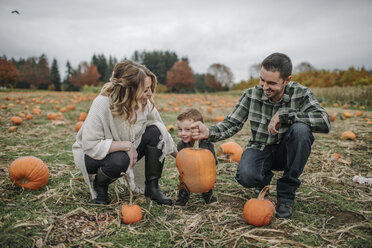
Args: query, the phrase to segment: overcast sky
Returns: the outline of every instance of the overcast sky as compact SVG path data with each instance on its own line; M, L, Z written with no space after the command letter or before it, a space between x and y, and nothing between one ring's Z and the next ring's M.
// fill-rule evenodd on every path
M0 55L4 54L9 58L25 58L47 54L50 65L54 57L57 59L61 75L64 76L65 66L68 59L74 68L82 61L90 61L94 53L114 56L119 60L125 57L130 58L135 50L163 50L174 51L180 57L187 56L194 72L204 73L212 63L221 63L231 68L236 82L249 77L249 68L252 64L259 63L268 55L274 52L283 52L290 56L294 65L305 61L319 69L346 69L352 66L372 69L372 1L368 0L315 0L272 1L226 0L101 0L0 0ZM11 14L11 10L18 10L21 15Z

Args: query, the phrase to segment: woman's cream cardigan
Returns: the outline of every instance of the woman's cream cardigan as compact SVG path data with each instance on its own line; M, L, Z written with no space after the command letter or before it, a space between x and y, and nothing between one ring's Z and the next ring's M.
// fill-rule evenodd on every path
M105 158L109 151L112 141L134 141L135 148L139 145L143 134L147 126L152 125L157 126L161 133L160 141L157 147L163 151L162 155L158 160L163 161L166 156L174 151L174 143L172 138L167 131L158 111L154 107L151 111L152 105L149 100L144 110L137 111L137 121L132 127L120 117L112 114L109 105L109 98L106 96L98 95L94 100L84 123L76 136L76 142L73 144L72 149L75 163L77 167L82 173L85 181L89 187L91 193L92 199L96 199L96 193L93 187L85 166L84 157L85 154L96 160L101 160Z

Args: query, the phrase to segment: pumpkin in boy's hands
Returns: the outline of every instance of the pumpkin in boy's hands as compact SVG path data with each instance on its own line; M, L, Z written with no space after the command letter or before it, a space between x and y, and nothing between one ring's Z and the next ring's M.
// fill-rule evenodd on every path
M45 163L40 159L33 156L28 156L24 157L20 157L12 162L9 168L9 174L11 179L14 183L23 187L36 190L47 184L49 177L49 170Z
M226 155L227 159L228 160L232 160L238 163L239 163L243 152L243 150L241 146L235 142L227 142L220 145L218 152L218 156L222 155L222 154Z
M211 151L207 149L199 148L199 141L195 141L194 148L184 148L177 154L176 161L177 166L182 182L185 183L189 191L195 193L207 192L213 188L216 180L216 162L214 156Z
M268 200L265 200L264 197L267 191L270 187L271 186L267 185L261 191L257 199L253 198L249 200L245 203L243 211L244 217L248 224L250 224L256 226L260 226L269 225L273 216L274 216L275 212L275 208L272 202Z

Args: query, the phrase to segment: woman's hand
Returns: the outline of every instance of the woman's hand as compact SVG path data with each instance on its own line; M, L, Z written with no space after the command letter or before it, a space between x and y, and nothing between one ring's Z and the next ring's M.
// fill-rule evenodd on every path
M138 155L138 154L134 145L132 143L132 147L131 145L129 152L128 150L127 153L130 159L130 168L133 168L137 161Z
M110 147L109 152L110 153L118 151L126 151L130 159L130 165L129 163L130 168L133 168L137 161L138 155L138 154L135 147L131 142L127 141L113 141Z

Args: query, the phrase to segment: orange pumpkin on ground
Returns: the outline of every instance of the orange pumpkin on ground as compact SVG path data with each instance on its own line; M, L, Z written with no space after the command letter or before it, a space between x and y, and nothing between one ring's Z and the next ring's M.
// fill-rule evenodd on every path
M359 117L363 116L363 111L357 111L356 114L357 117Z
M226 118L223 116L218 116L213 119L215 122L220 122L224 120Z
M345 118L349 118L353 117L352 113L351 113L347 111L345 111L344 113L343 111L343 115Z
M75 128L76 132L78 132L82 126L83 125L83 121L80 121L75 124Z
M273 216L274 216L275 212L275 207L271 201L264 199L264 197L267 191L270 187L271 186L267 185L261 191L257 199L253 198L247 201L244 206L243 213L244 217L248 224L250 224L254 226L260 226L269 225Z
M232 161L231 160L236 162L239 163L243 152L243 150L241 146L235 142L229 141L231 142L226 142L220 145L218 152L218 156L225 155L228 161Z
M356 135L351 131L347 131L343 132L341 136L341 140L354 140L356 139Z
M172 132L176 130L176 127L173 125L169 125L166 127L168 132Z
M16 116L12 116L11 118L11 122L12 120L13 124L18 125L22 124L22 119L20 117Z
M51 112L46 115L47 119L52 120L57 120L55 119L59 116L55 113L53 112Z
M337 114L336 112L334 115L333 113L330 117L330 121L333 122L336 120Z
M87 117L87 113L85 112L80 112L78 119L78 121L85 121L86 117Z
M213 188L216 180L216 162L212 152L207 149L199 148L199 141L197 140L194 144L193 148L185 148L180 151L177 155L176 160L177 167L180 175L180 180L185 183L190 192L196 193L207 192Z
M126 204L122 206L121 211L121 215L122 219L125 224L130 224L135 223L141 220L142 220L143 216L142 215L142 211L139 205L135 204L132 203L133 198L133 194L131 189L130 186L129 181L126 174L125 176L124 174L125 181L126 179L128 189L130 194L130 199L129 204Z
M11 126L8 130L9 133L15 132L17 128L16 126Z
M36 190L47 184L50 175L49 170L45 163L40 159L33 156L27 156L25 157L21 157L17 159L12 162L9 168L9 174L11 179L14 183L23 187L31 189Z

